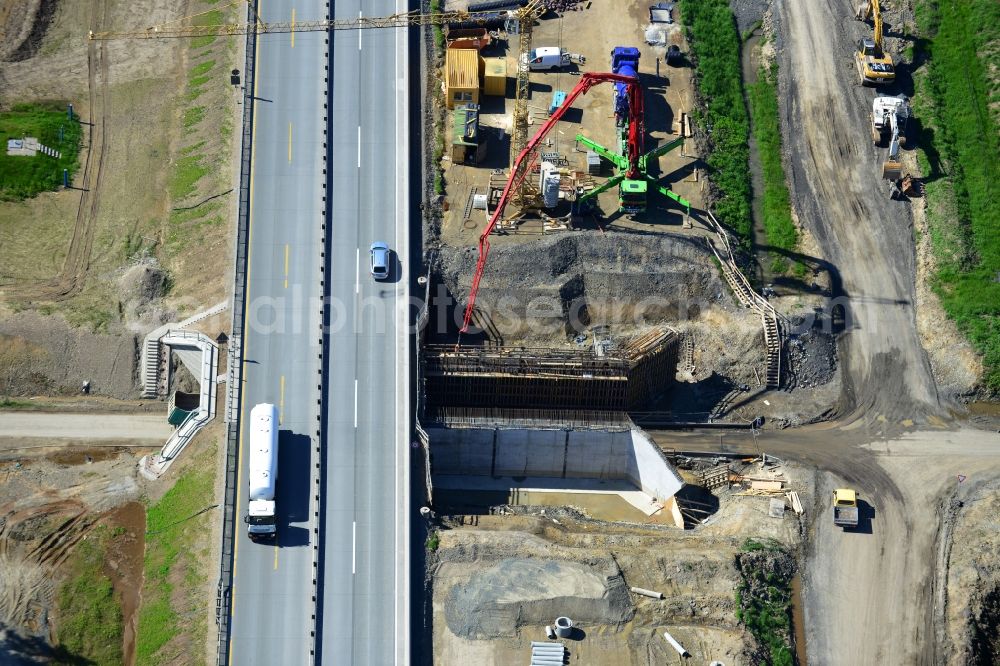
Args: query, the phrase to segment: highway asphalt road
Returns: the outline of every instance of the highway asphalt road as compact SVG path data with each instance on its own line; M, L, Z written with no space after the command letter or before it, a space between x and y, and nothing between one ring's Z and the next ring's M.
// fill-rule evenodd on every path
M409 459L409 357L405 316L409 281L408 193L409 161L407 32L404 28L334 32L331 36L331 94L328 264L329 332L323 497L318 653L321 663L383 666L408 663L408 546L407 531ZM339 0L332 4L335 18L390 15L408 9L402 0ZM377 282L370 276L368 251L372 241L385 241L393 251L389 280Z
M325 151L324 146L327 46L324 32L263 35L258 40L256 69L246 313L237 509L231 615L230 664L309 664L312 639L314 545L317 539L316 499L321 383L321 313ZM246 428L250 408L265 401L279 406L279 457L277 494L278 538L274 544L251 543L241 519L247 508L247 449ZM267 20L301 19L325 18L326 4L317 0L261 0L260 13Z

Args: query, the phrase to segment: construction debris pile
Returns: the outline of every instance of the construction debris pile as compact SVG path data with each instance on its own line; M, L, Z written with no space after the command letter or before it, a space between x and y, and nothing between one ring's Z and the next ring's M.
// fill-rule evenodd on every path
M724 457L717 457L700 459L674 455L673 462L680 468L693 470L700 486L709 491L723 490L740 497L760 497L769 500L768 515L773 518L783 519L787 508L799 515L804 513L803 503L799 496L799 491L794 488L785 473L782 461L765 453L757 457L732 460ZM680 509L687 525L696 525L705 522L707 518L703 503L688 499L680 503Z

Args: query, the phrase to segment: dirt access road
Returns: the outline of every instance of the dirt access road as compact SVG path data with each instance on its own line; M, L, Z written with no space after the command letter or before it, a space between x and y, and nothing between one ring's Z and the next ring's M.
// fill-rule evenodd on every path
M174 429L166 421L163 414L83 414L16 411L12 412L0 412L0 440L34 438L84 440L129 440L140 442L164 443Z
M1000 476L1000 434L970 429L924 431L892 434L858 421L851 425L822 424L794 430L764 431L755 441L749 432L653 432L654 440L663 447L683 451L704 451L754 454L760 451L817 468L814 497L803 496L808 534L803 579L807 655L809 663L836 666L842 664L914 665L939 663L934 633L942 610L933 600L946 574L938 565L939 537L944 520L943 504L959 487L958 474L965 476L964 484L974 484ZM847 534L832 525L829 496L834 487L855 487L864 501L861 530Z
M935 635L942 627L941 586L947 584L947 571L938 563L948 498L963 484L973 485L995 479L1000 472L1000 436L971 430L952 432L916 432L898 439L868 445L877 463L896 483L901 496L897 499L881 496L877 489L868 497L861 488L862 521L858 532L843 532L831 523L829 498L834 487L852 483L829 473L819 474L805 581L805 610L809 659L815 663L928 665L941 663L949 655L943 654Z
M853 61L854 43L872 28L854 19L853 0L808 1L774 0L783 136L790 163L789 177L796 210L804 226L816 237L824 257L833 267L833 296L847 296L847 329L840 339L845 380L837 411L842 415L883 416L891 421L910 419L920 422L924 417L942 412L930 364L917 332L915 300L915 249L909 204L888 200L888 183L880 178L886 150L873 147L868 128L872 102L877 92L859 85ZM885 89L878 94L897 94L899 90Z

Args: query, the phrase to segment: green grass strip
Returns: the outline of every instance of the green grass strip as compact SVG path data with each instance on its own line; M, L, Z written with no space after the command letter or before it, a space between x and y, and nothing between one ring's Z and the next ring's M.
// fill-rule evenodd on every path
M209 168L203 165L203 158L201 154L193 154L179 159L176 164L171 176L170 189L171 196L174 201L180 200L194 192L196 183L209 172Z
M918 43L917 58L925 63L926 74L920 73L915 103L919 121L931 128L920 135L921 161L928 179L928 225L939 268L934 285L945 310L985 359L985 386L995 392L1000 391L1000 230L1000 170L997 158L1000 153L1000 130L990 107L1000 102L1000 93L988 74L1000 68L1000 5L993 0L968 0L944 6L930 0L920 0L914 11L922 38Z
M782 250L794 250L798 241L798 234L791 215L790 197L782 163L782 144L776 84L776 64L769 69L761 67L756 82L748 86L748 96L753 124L753 134L756 140L760 156L764 186L762 203L763 213L763 225L769 245ZM779 259L780 264L784 264L784 260Z
M41 192L55 190L61 186L63 181L63 169L68 169L71 181L78 168L78 159L81 143L81 127L78 119L69 120L66 104L57 103L15 105L10 111L0 113L0 200L18 201L33 197ZM26 137L36 137L42 145L62 153L58 159L38 152L35 156L7 155L6 148L9 139L22 139Z
M144 580L136 643L137 665L171 663L171 655L161 654L161 649L175 636L182 632L192 632L190 622L184 622L171 602L174 591L173 580L182 580L189 583L198 583L193 573L197 567L190 559L196 541L202 538L208 518L206 513L187 520L213 502L214 470L210 456L204 454L205 464L192 466L161 499L147 509L146 546L144 562ZM197 588L193 585L190 594L197 594Z
M723 222L735 229L743 246L749 248L752 231L748 136L749 124L744 104L740 56L740 36L727 0L699 0L680 4L682 19L688 30L692 48L696 57L696 82L707 107L702 121L709 134L712 149L706 161L710 171L710 177L722 195L715 205L715 211Z
M115 598L112 582L103 571L106 547L109 540L117 537L104 527L100 527L78 543L73 552L71 575L58 591L59 617L57 655L72 655L72 659L63 660L57 657L57 663L91 663L112 666L123 664L123 616L119 601Z

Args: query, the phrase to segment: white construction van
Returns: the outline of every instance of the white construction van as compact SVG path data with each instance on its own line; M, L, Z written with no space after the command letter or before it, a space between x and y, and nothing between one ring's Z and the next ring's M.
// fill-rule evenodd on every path
M528 68L533 71L541 71L555 69L573 64L585 64L585 57L578 54L573 54L557 47L542 47L532 49L527 56L527 60Z

